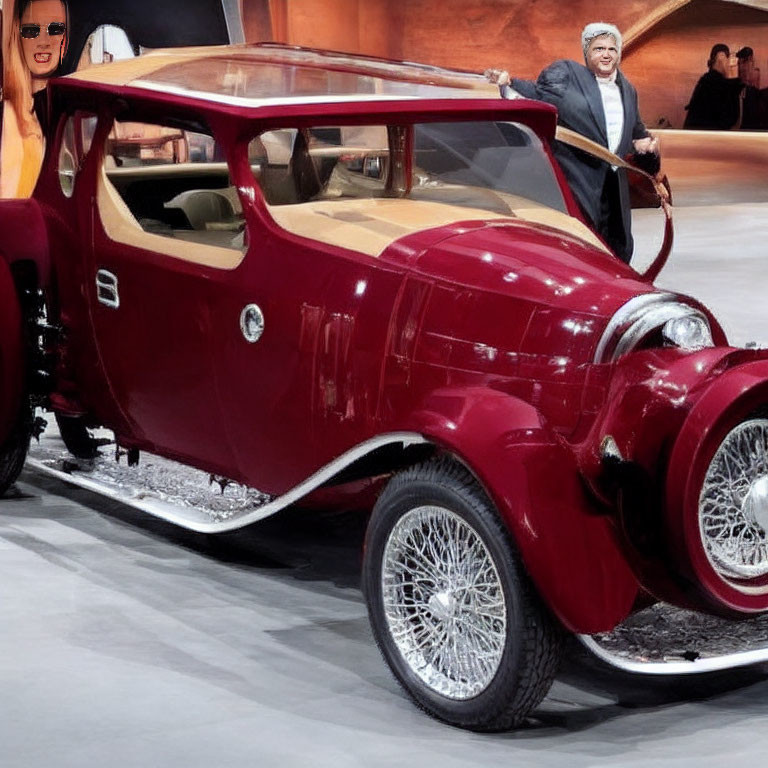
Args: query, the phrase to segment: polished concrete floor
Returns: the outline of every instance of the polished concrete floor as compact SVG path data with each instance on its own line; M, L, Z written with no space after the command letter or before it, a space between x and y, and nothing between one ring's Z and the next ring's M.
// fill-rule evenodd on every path
M294 766L569 766L713 766L764 763L768 745L768 666L694 679L648 680L606 669L573 647L549 696L525 728L503 735L471 734L439 724L416 710L391 678L372 641L358 585L363 521L355 517L315 517L293 512L219 539L184 532L129 508L26 470L11 497L0 501L0 767L5 768L165 767ZM700 296L721 317L734 342L768 341L768 302L764 297L768 205L678 208L676 251L659 283ZM638 239L649 237L651 212L640 212L637 223Z

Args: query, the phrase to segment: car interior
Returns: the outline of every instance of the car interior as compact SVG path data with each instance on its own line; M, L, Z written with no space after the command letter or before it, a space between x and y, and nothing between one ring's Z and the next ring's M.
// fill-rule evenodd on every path
M545 178L538 189L521 188L519 178L530 178L537 158L525 133L513 128L497 148L493 135L488 146L477 151L469 138L466 154L446 155L440 144L439 126L417 139L409 179L405 178L404 164L393 157L391 146L398 146L398 126L370 125L279 129L261 133L250 142L247 159L271 217L284 231L376 257L395 240L415 231L462 221L520 218L555 227L600 245L590 231L566 213L554 180ZM223 153L211 135L170 125L115 121L106 143L103 170L102 218L125 219L117 229L128 227L134 240L138 228L148 235L210 248L191 255L189 250L154 241L151 248L190 260L229 266L237 262L220 254L224 248L242 255L246 248L245 220L239 195L232 185ZM506 163L515 168L498 184L498 167Z

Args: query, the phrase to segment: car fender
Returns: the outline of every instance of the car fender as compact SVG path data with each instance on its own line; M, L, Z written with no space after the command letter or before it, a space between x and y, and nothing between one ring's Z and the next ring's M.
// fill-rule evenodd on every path
M768 358L743 363L726 371L713 381L691 410L682 426L671 453L666 481L667 509L666 520L670 538L671 553L682 575L686 577L690 588L697 593L699 607L722 612L747 614L765 611L768 607L768 580L762 579L755 583L725 578L716 571L706 555L699 530L698 509L700 490L710 461L726 434L739 423L757 411L764 411L768 398Z
M473 472L498 510L517 546L529 574L546 604L567 629L581 634L609 630L629 614L638 592L638 583L623 554L609 515L602 513L585 488L571 447L548 428L535 408L524 401L489 388L447 388L434 392L424 401L424 407L412 415L403 428L417 431L462 461Z
M21 402L23 387L24 365L21 312L15 285L8 265L4 259L0 258L0 444L3 444L15 424Z

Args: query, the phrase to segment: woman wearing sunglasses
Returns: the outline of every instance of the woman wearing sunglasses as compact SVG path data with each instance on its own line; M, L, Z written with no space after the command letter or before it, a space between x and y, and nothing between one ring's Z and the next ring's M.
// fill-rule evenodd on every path
M45 86L48 78L56 74L66 51L67 37L67 6L63 0L17 0L6 4L6 21L11 15L8 5L16 7L12 15L16 23L11 25L7 50L5 52L3 133L2 138L2 165L0 169L0 197L26 197L30 195L36 182L42 160L44 125L46 114Z

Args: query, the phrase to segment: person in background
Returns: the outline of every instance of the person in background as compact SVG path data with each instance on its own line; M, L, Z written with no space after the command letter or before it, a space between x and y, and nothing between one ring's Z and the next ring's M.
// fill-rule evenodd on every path
M754 52L752 48L748 46L743 46L736 54L739 78L745 85L760 89L760 70L755 66L754 59Z
M581 35L585 65L569 60L558 60L543 70L535 82L510 77L504 70L486 70L486 76L500 86L502 96L508 98L523 97L537 99L553 104L558 110L558 123L600 144L621 157L634 152L644 170L653 174L659 171L659 152L657 140L651 136L640 118L636 90L620 70L622 38L618 29L612 24L598 22L587 24ZM617 168L560 142L554 142L553 149L579 205L587 219L620 259L629 263L634 247L631 231L631 215L628 180L624 169Z
M736 62L727 45L720 43L713 46L708 61L708 70L697 82L688 105L686 105L687 115L684 122L684 128L712 130L730 130L738 125L741 114L741 98L744 85L739 78Z
M741 130L761 130L768 129L768 89L760 89L760 72L754 63L754 50L746 45L737 52L738 70L739 78L744 86L742 110L742 118L740 124Z
M5 60L2 145L1 152L0 197L26 197L31 194L38 176L42 160L43 140L47 110L45 87L47 80L58 72L67 46L67 6L63 0L17 0L5 9L6 24L10 24Z

